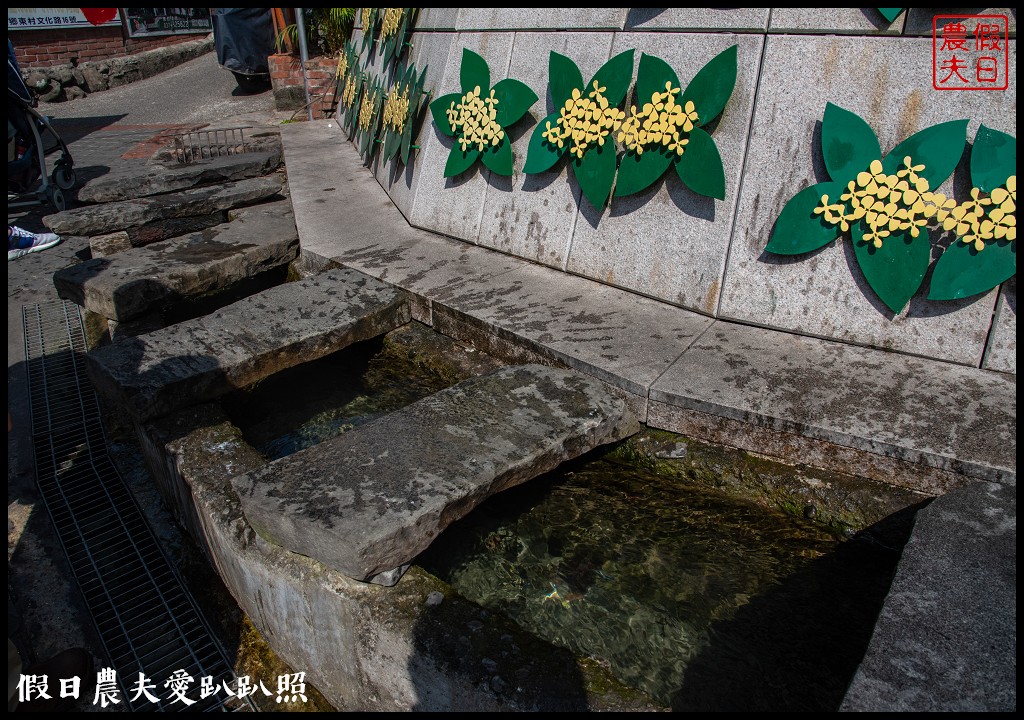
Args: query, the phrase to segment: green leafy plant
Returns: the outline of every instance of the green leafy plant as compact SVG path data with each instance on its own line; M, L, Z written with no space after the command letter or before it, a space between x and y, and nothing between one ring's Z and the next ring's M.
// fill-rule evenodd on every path
M307 44L313 54L329 56L339 52L350 37L356 15L356 8L303 8L303 15ZM274 38L277 52L283 52L283 48L287 40L293 46L298 45L298 24L289 24Z
M509 176L513 175L512 145L505 129L521 119L537 99L536 94L522 82L509 78L501 80L492 87L489 67L483 57L464 48L460 70L461 92L448 94L438 98L429 105L436 126L440 132L455 139L444 170L444 177L451 177L466 171L479 159L494 173Z
M572 158L570 168L588 201L601 210L609 199L615 175L617 162L616 152L611 136L625 117L625 112L619 108L626 97L632 74L634 51L629 50L609 59L586 84L578 67L570 58L552 51L549 57L549 92L557 110L538 123L531 137L524 172L530 174L545 172L551 168L568 152Z
M399 69L396 75L396 80L384 101L382 121L383 129L383 146L382 155L387 161L399 157L402 163L408 165L413 139L423 114L423 108L426 98L423 90L427 68L420 72L412 65Z
M933 241L944 231L952 231L957 239L943 252L933 271L929 299L938 300L961 298L988 291L1015 274L1015 138L982 126L978 133L971 163L972 190L970 199L960 204L931 189L943 184L958 164L965 148L967 120L952 121L929 127L911 136L883 157L878 139L868 124L857 115L830 103L826 106L821 133L822 154L831 182L818 183L799 192L783 208L765 250L776 254L795 255L815 251L849 231L856 260L871 289L892 312L899 314L922 285L931 261Z

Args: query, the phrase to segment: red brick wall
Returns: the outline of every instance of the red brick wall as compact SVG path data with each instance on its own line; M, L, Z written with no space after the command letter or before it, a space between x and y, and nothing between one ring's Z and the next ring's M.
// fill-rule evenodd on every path
M337 103L335 79L337 67L337 58L317 57L307 61L306 70L309 95L314 100L313 113L315 118L322 118L332 116ZM303 82L300 58L286 54L276 54L269 57L269 65L272 84L275 90L282 87L295 86L302 87ZM306 117L305 113L301 113L302 118Z
M97 27L47 30L8 30L8 36L14 45L17 59L21 68L46 67L70 63L102 60L203 38L203 34L172 35L141 38L125 38L122 27Z

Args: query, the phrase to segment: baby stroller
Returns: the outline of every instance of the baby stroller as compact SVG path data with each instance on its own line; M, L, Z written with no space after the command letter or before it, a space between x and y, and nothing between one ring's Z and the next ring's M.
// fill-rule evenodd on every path
M66 209L67 204L63 190L71 190L77 182L72 157L66 144L53 128L48 118L40 114L33 106L33 98L23 81L9 40L8 57L8 209L49 203L57 212ZM52 172L48 171L46 157L60 151L60 155L53 164Z

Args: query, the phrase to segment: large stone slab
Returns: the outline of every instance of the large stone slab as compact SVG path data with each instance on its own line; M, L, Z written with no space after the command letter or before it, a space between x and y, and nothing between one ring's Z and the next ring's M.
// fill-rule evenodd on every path
M144 225L89 238L89 245L93 258L114 254L135 247L141 247L151 243L203 230L226 222L228 219L226 211L216 211L210 214L155 221Z
M428 128L421 136L421 149L417 157L419 176L409 222L415 226L475 243L478 237L485 192L492 174L479 162L456 177L444 178L444 170L454 140L441 134L429 118L425 124ZM460 91L460 72L463 47L483 56L489 65L492 85L507 76L515 33L461 33L454 40L444 68L431 68L431 84L435 87L433 98ZM514 165L521 166L522 158L515 158Z
M455 31L459 8L444 8L428 7L426 8L421 8L416 19L415 28L417 32L426 30L443 31Z
M599 8L587 7L565 8L530 8L505 7L501 8L460 8L456 27L460 31L530 30L620 30L624 25L627 8Z
M931 302L926 299L927 286L912 299L906 312L894 317L867 286L848 241L835 242L812 254L792 257L776 256L763 252L782 208L801 188L828 180L820 155L820 125L827 101L859 114L876 131L884 153L915 132L941 122L970 117L967 137L973 139L980 123L1016 135L1015 84L1007 92L942 92L931 89L932 40L923 38L788 37L768 35L758 101L748 147L718 317L977 366L981 361L997 292L953 302ZM950 179L941 191L951 194L954 183ZM955 176L966 177L966 160ZM965 197L958 181L956 197ZM868 63L873 69L869 74L861 70Z
M80 201L92 203L114 202L186 189L201 185L234 181L266 175L277 169L281 161L280 151L262 151L214 158L188 165L177 165L165 167L146 166L142 171L105 175L89 181L80 188L77 196Z
M254 203L280 193L282 186L281 178L275 177L249 179L218 185L191 189L150 197L71 209L44 217L42 222L56 234L97 235L142 225L157 220L207 214L241 205Z
M1016 281L1015 277L1003 284L987 346L983 364L985 369L1016 374Z
M965 712L1015 712L1016 706L1016 487L978 483L939 498L919 512L866 653L840 707L840 711L915 712L940 711Z
M712 31L766 31L768 24L769 8L658 8L634 7L629 9L625 23L625 30L687 31L691 30Z
M532 365L509 367L461 383L357 429L232 480L247 520L264 538L361 581L410 563L446 526L464 516L491 495L531 479L599 445L624 438L640 428L621 400L609 395L598 382L570 371Z
M987 480L1014 483L1016 464L1016 430L1015 376L740 325L718 322L687 349L680 358L651 388L650 400L816 439Z
M320 358L355 343L384 333L409 321L409 308L405 292L352 270L337 269L261 292L203 317L97 349L87 356L90 374L98 391L141 420L161 416L179 408L206 401L257 381L283 369Z
M184 300L218 292L261 273L287 264L297 257L299 241L292 214L264 211L197 233L69 266L54 273L54 284L60 296L104 317L122 322L168 308Z
M536 120L523 123L513 135L516 174L510 178L493 176L487 187L479 235L479 244L560 269L565 268L573 229L577 221L581 190L575 179L569 180L568 159L559 162L550 171L536 175L522 174L535 123L556 110L549 94L548 60L551 50L570 57L578 64L585 79L589 79L610 57L613 33L541 33L519 32L516 37L509 75L529 85L540 99L530 111Z
M642 193L612 200L610 208L599 214L589 203L583 200L573 236L568 265L570 271L708 314L717 312L718 303L750 126L763 36L723 34L618 33L611 54L635 47L637 64L643 52L662 58L675 70L684 88L710 59L734 44L738 45L738 74L735 89L712 134L725 167L726 191L724 202L701 196L685 187L674 170L668 169L663 178Z
M770 17L769 32L780 33L851 34L861 35L880 34L898 35L902 32L907 12L903 12L891 23L884 18L876 8L772 8Z

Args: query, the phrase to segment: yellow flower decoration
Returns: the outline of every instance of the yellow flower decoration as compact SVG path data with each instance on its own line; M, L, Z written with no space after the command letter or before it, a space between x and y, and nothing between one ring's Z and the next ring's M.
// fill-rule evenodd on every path
M342 103L345 107L350 108L352 107L356 98L356 94L358 83L358 76L354 73L347 77L342 94Z
M408 90L406 89L399 95L397 84L391 90L385 100L383 111L383 119L384 125L398 133L403 131L409 108Z
M363 33L365 34L369 33L372 29L373 8L362 8L361 16Z
M636 106L631 107L630 116L622 124L616 139L628 149L641 156L646 146L662 145L678 155L682 155L689 140L683 135L692 131L699 118L692 101L687 101L684 106L676 103L675 96L681 92L681 88L673 88L670 81L665 83L665 92L654 92L649 101L643 105L638 114Z
M376 108L376 96L373 92L368 90L365 95L359 114L358 123L360 128L365 131L369 129L372 123Z
M481 88L477 85L473 91L466 93L457 105L454 101L446 112L448 120L464 152L470 145L475 145L480 152L489 145L497 145L505 136L504 131L496 121L498 100L493 89L488 97L481 97Z
M404 11L402 8L386 8L383 13L381 31L382 38L386 38L396 34L399 28Z
M340 78L345 76L349 67L347 54L344 51L340 51L338 59L338 63L335 77Z
M582 158L588 147L594 145L603 146L608 135L618 129L625 115L624 111L610 107L607 98L602 94L608 89L602 86L595 80L591 90L585 98L579 89L574 89L571 96L560 110L558 119L554 127L548 121L542 134L544 139L560 148L565 147L567 141L571 141L570 153Z

